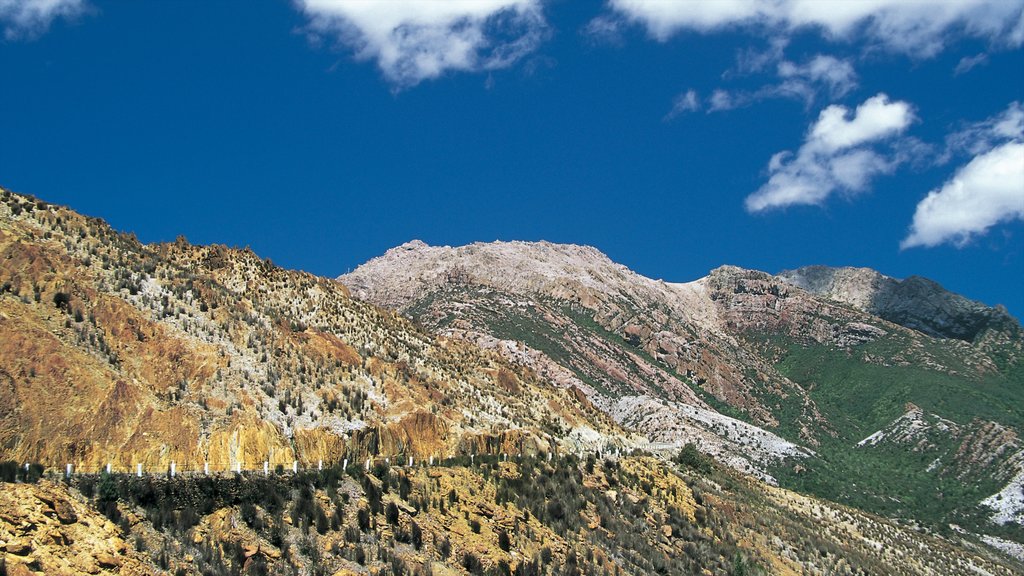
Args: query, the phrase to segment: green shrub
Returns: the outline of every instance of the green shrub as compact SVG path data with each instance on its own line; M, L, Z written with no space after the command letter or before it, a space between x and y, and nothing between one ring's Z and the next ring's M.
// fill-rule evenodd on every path
M712 469L711 459L707 456L699 451L694 443L687 443L679 452L675 457L674 461L684 466L705 474L710 473Z

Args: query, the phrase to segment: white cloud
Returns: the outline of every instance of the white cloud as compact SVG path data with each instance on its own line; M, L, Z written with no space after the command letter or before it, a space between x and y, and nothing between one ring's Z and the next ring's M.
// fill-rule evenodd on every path
M954 70L954 75L958 76L967 72L980 65L984 65L988 63L988 55L984 53L980 53L974 56L965 56L960 60Z
M633 21L639 22L645 25L649 33L662 42L681 29L693 29L701 31L708 31L730 25L746 23L765 16L764 10L770 7L765 2L746 0L720 0L712 2L681 2L650 0L609 0L610 7Z
M853 113L846 107L833 105L822 111L797 153L783 152L774 155L768 165L769 181L745 200L747 211L754 212L794 205L819 205L835 192L857 193L865 190L876 175L890 173L904 160L903 155L896 153L885 156L875 149L876 145L891 140L903 132L915 118L909 103L899 101L891 102L885 94L879 94L863 102Z
M742 75L761 72L783 60L785 51L790 42L785 36L769 39L767 49L761 50L751 47L740 50L737 54L737 66L735 71L726 71L725 76L736 74Z
M801 96L806 100L812 100L819 86L827 90L833 99L840 98L848 93L857 86L857 75L851 63L847 60L841 60L829 55L823 55L819 54L804 64L798 65L792 62L783 60L778 65L778 75L784 80L778 89L784 92L789 91Z
M86 8L85 0L0 0L0 21L3 25L5 37L10 40L35 37L45 32L49 27L53 20L59 17L72 17L78 15Z
M616 45L622 43L622 23L621 19L605 15L593 18L581 31L584 37L596 43L603 43Z
M853 117L848 120L849 110L841 105L832 105L822 111L817 122L811 129L807 145L829 152L833 152L883 138L902 131L909 125L913 118L910 105L905 102L890 102L885 94L879 94L858 106Z
M971 124L964 128L947 136L946 140L947 148L939 163L944 163L957 154L965 152L972 155L977 155L988 151L996 146L1009 140L1021 139L1024 134L1024 109L1020 102L1012 102L1004 112L983 121Z
M887 49L922 56L931 56L942 50L944 41L953 33L986 39L996 45L1018 47L1024 40L1024 0L944 0L940 1L908 0L719 0L712 2L649 0L609 0L610 8L630 21L642 24L654 38L663 41L678 31L687 29L708 32L731 27L756 27L776 33L808 27L818 28L831 39L846 40L862 37Z
M931 247L946 243L963 246L976 236L985 234L991 227L1003 222L1024 219L1024 109L1016 101L1002 114L974 125L952 137L955 146L973 153L974 157L940 188L929 193L917 206L908 236L901 242L901 248Z
M708 99L708 111L713 112L733 109L747 104L749 101L746 95L741 93L734 93L721 89L716 89Z
M830 100L841 98L857 87L858 81L857 74L849 60L839 59L829 55L817 55L802 64L782 59L782 53L772 53L777 57L776 70L778 81L764 85L754 91L733 91L718 89L713 92L708 103L708 112L724 111L742 107L767 99L791 99L803 101L806 107L810 107L820 96L827 95ZM758 71L767 66L768 54L757 55L758 61L751 61L750 56L744 53L741 57L739 74L745 71Z
M374 59L387 79L400 87L412 86L424 80L438 77L449 71L471 71L492 70L507 67L537 48L546 36L547 26L539 0L393 0L382 2L359 0L296 0L299 7L310 19L310 31L319 36L333 37L354 50L358 59Z
M665 117L664 120L670 120L681 114L697 111L701 109L701 104L697 92L691 89L686 92L678 95L673 102L673 107Z

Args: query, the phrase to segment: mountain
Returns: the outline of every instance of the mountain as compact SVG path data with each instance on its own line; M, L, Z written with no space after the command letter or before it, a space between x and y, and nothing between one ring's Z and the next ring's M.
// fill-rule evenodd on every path
M996 337L1000 345L1021 340L1020 325L1001 305L993 308L948 291L935 282L915 275L903 280L892 279L868 268L833 268L821 266L811 266L780 273L779 277L809 292L845 303L884 319L938 338L952 338L980 344L990 337Z
M414 320L361 299L335 280L280 268L249 250L175 242L146 244L68 209L0 188L0 574L252 574L764 574L771 573L1014 574L1024 565L983 542L1014 550L1014 531L933 531L762 482L817 463L830 439L842 433L804 382L736 328L747 316L722 309L723 293L734 294L737 306L769 278L723 268L720 281L678 285L647 281L586 248L537 245L532 252L454 271L430 286L405 280L378 289L420 304ZM832 304L851 319L836 332L822 327L816 338L847 344L878 333L856 323L865 313ZM947 431L951 443L974 437L983 454L1015 429L990 427L982 437L961 424ZM481 330L487 321L519 335L524 344ZM775 403L798 406L795 432ZM779 283L812 310L817 297ZM477 282L481 272L505 278L503 287ZM416 244L400 249L412 258L429 249ZM1002 457L967 462L1000 467ZM536 282L530 293L516 291L523 282ZM699 451L710 452L730 466L722 466ZM986 355L955 357L983 363Z
M339 278L356 297L395 309L427 327L502 350L511 361L540 368L563 386L576 386L623 427L643 433L654 443L673 448L691 441L725 463L788 486L893 517L910 519L944 531L953 523L991 531L987 516L1015 520L996 529L1022 535L1020 498L1001 498L1020 491L1022 451L1017 437L1024 421L1024 371L1021 367L1022 334L1019 322L1005 312L947 292L925 279L894 280L866 269L811 267L776 275L724 265L697 281L677 284L646 278L612 262L595 248L545 243L501 242L437 248L415 241L396 248ZM957 424L927 447L901 441L889 434L866 448L860 441L902 418L911 407Z

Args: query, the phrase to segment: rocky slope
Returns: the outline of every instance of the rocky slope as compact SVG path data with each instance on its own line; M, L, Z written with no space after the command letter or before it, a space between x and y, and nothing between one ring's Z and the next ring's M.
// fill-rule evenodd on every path
M4 550L3 565L9 576L22 576L39 573L59 575L86 574L108 574L143 575L155 573L158 569L147 556L138 553L124 538L117 526L63 486L45 480L38 484L2 484L0 491L0 550Z
M646 278L612 262L594 248L523 242L479 244L456 248L427 246L421 242L411 242L394 249L340 279L358 297L402 311L432 329L482 343L495 339L517 344L496 346L512 361L539 367L558 384L583 390L590 401L621 421L628 416L633 429L674 447L703 438L710 451L729 455L725 460L747 469L763 471L770 462L801 452L773 434L755 430L739 443L707 430L708 426L678 411L675 407L683 404L709 414L724 406L734 415L744 412L754 424L773 426L779 424L768 403L783 398L801 406L798 418L808 433L802 440L813 446L820 417L808 396L730 332L731 317L715 303L717 287L703 281L687 284L671 284ZM675 435L646 415L668 410L678 426ZM617 404L628 396L630 411ZM746 449L747 442L760 448Z
M901 280L888 277L873 270L862 268L833 268L822 266L811 266L780 273L779 277L807 291L845 303L889 321L939 338L953 338L971 342L979 342L994 336L1003 344L1021 340L1020 325L1003 307L990 307L946 290L931 280L917 276ZM1019 353L1021 349L1017 345L1014 350Z
M724 265L697 281L680 284L648 279L614 263L594 248L546 243L501 242L454 247L432 247L416 240L396 248L339 278L356 297L391 307L430 328L500 350L512 362L533 367L562 386L582 390L590 403L612 416L624 428L642 433L656 446L678 446L690 441L735 468L889 515L916 518L938 527L960 521L982 529L981 502L1012 487L1021 453L1014 438L1024 420L1024 373L1020 362L1023 339L1019 323L1000 308L990 308L944 290L924 278L897 281L868 270L812 267L777 275ZM915 446L888 439L876 450L863 449L858 442L901 416L907 403L920 404L931 414L954 423L958 432L943 439L941 454L958 446L963 457L929 469L899 463ZM977 430L1007 430L985 442L969 442Z
M108 464L121 471L163 471L174 461L179 471L202 469L207 463L212 470L259 469L266 460L271 467L378 455L422 458L484 451L522 453L552 450L566 432L576 429L605 444L621 442L625 435L609 418L592 418L574 396L495 354L459 340L434 337L394 314L350 298L345 288L331 280L280 269L249 251L216 246L196 247L184 241L146 246L94 219L4 191L0 205L0 406L0 458L94 472Z
M382 461L366 472L360 466L281 476L138 478L128 475L74 477L69 487L44 480L38 484L0 484L0 544L5 550L1 566L11 574L113 573L132 574L527 574L843 574L1011 575L1023 566L962 537L935 537L854 510L765 485L731 471L699 462L678 466L647 456L578 460L571 456L551 459L481 457L472 462L464 458L413 467L388 467Z

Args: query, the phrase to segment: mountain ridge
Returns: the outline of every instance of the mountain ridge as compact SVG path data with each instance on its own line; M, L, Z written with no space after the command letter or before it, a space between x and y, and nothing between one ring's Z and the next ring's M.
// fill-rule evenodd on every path
M849 434L797 364L782 366L773 355L793 338L809 346L841 346L852 354L896 336L926 347L905 352L910 359L931 358L945 375L974 370L967 342L940 346L844 305L817 299L766 274L723 267L701 284L679 286L643 279L591 249L537 246L494 286L474 283L474 273L498 274L507 263L495 257L483 266L420 266L437 287L414 294L405 316L364 301L332 279L281 269L249 250L175 242L147 244L61 206L0 190L0 407L0 473L29 484L45 466L50 477L30 489L0 483L0 536L6 544L5 568L14 573L60 571L71 559L103 574L140 562L144 573L275 573L544 573L575 565L578 573L894 572L904 574L1015 573L1020 563L981 546L981 535L1011 550L1017 533L975 523L962 533L916 528L838 503L770 486L757 478L786 485L822 466L822 456ZM986 452L963 457L1003 470L996 442L1013 431L983 424L938 447L966 438ZM114 559L99 545L80 555L70 539L99 513L116 540ZM416 267L394 267L417 288ZM900 360L881 350L874 370ZM413 244L391 255L414 256L425 248ZM532 296L514 290L524 281L539 290ZM56 483L69 462L76 474ZM758 340L764 329L784 340ZM985 496L998 492L994 481L985 484ZM26 522L47 528L33 535ZM25 460L44 464L21 471ZM131 555L120 542L136 543Z
M844 499L886 514L914 515L915 507L940 525L973 510L987 511L997 495L1014 491L1023 454L1014 437L1024 419L1021 323L1004 311L951 293L924 279L895 280L869 269L808 267L775 275L725 264L686 284L649 279L615 263L594 247L522 242L477 243L459 247L433 247L418 241L402 245L338 278L357 297L388 306L436 331L478 341L516 342L504 347L537 364L558 365L565 385L574 385L622 425L674 446L691 440L723 462L771 481ZM931 451L943 468L905 468L899 480L920 504L887 504L883 493L888 479L862 460L892 467L911 446L887 439L879 449L857 449L858 441L899 419L906 404L920 404L929 414L956 421L964 432L943 438ZM694 420L689 410L707 410L754 425L753 432L733 437L711 422ZM1010 432L994 444L974 441L981 430L1007 428ZM924 505L942 491L957 491L956 505ZM770 437L793 444L795 452L772 452ZM1014 518L1019 512L1004 505L1000 518ZM850 477L858 477L856 493L849 490ZM959 488L943 474L963 479ZM763 449L771 457L750 458Z
M690 281L670 281L646 277L612 260L597 247L584 244L513 240L509 241L475 242L460 246L434 246L418 239L413 239L387 250L383 255L371 259L361 266L401 256L405 253L421 251L439 251L451 254L498 249L507 254L506 248L521 248L531 253L559 253L563 256L584 255L591 261L596 261L646 280L673 287L693 287L710 277L722 272L761 273L780 278L795 286L814 294L826 296L906 327L920 331L931 336L971 340L980 330L969 331L965 328L935 326L929 323L922 323L925 312L906 312L902 318L891 301L902 297L917 300L942 299L944 306L935 308L951 308L962 315L974 313L1020 327L1020 320L1013 316L1002 304L990 305L944 289L938 282L922 276L912 275L902 279L895 278L868 267L808 265L774 274L723 263L704 276ZM359 289L368 290L371 286L360 283L359 275L351 271L338 277L344 285L355 284ZM403 306L413 295L403 295L389 301L389 307L396 308ZM473 273L461 270L452 270L453 275ZM872 299L880 291L882 296Z
M902 280L889 277L868 268L809 266L781 273L777 275L810 292L827 296L896 323L936 337L955 338L970 342L980 337L988 329L1020 331L1020 321L1009 314L1005 307L998 305L992 307L946 290L934 280L914 275Z

